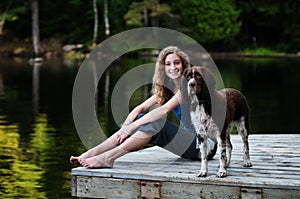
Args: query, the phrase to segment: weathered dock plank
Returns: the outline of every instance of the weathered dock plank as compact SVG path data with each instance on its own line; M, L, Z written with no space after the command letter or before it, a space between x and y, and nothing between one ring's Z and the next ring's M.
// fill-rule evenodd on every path
M249 139L251 160L254 166L250 168L242 167L242 144L240 136L236 135L231 136L233 147L232 159L226 178L217 178L216 174L218 170L218 153L214 159L208 162L209 166L208 176L204 178L198 178L196 175L200 168L200 162L183 159L159 147L152 147L142 150L130 153L118 159L112 169L88 169L81 167L72 169L72 196L87 198L273 198L300 198L300 134L286 134L266 135L251 135Z

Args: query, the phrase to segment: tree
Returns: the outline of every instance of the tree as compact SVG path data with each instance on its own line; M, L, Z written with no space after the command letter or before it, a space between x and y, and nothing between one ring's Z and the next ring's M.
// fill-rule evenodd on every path
M129 8L129 11L125 14L124 18L128 26L133 26L137 27L144 26L150 26L150 25L154 26L158 26L158 22L154 20L159 16L166 13L169 13L171 9L169 5L165 4L161 4L156 0L144 0L141 2L132 2L132 3ZM149 19L151 21L151 25L149 21Z
M30 0L30 3L32 15L32 37L34 52L34 57L39 56L40 52L41 53L39 29L39 22L38 5L38 0Z
M108 15L108 5L107 0L104 0L104 14L105 30L105 34L107 38L110 34L110 27Z
M188 29L187 33L198 41L205 43L210 43L230 39L236 36L239 32L242 23L238 19L240 12L236 10L232 0L218 0L214 1L206 0L179 0L173 3L173 8L176 13L179 13L181 23L184 27Z
M91 44L93 35L94 24L93 1L91 0L87 1L77 0L45 0L39 1L40 17L39 15L40 29L40 34L43 35L43 38L49 38L54 37L59 39L65 43L87 43ZM98 30L102 27L100 22L98 25ZM100 13L99 4L98 5L98 13ZM101 21L100 16L99 17L99 21ZM96 37L99 38L99 35Z
M4 34L3 33L3 27L6 20L6 17L9 9L13 1L14 0L10 0L3 14L0 18L0 35Z
M84 43L90 45L92 41L100 41L106 38L110 34L116 34L129 28L147 26L156 26L170 28L183 32L205 45L205 47L214 50L237 50L254 45L252 38L256 38L257 46L273 48L281 51L292 52L300 52L300 14L299 10L300 4L300 0L288 0L284 1L272 0L241 0L237 1L231 0L218 0L214 1L204 0L179 0L175 1L169 0L95 0L84 1L80 0L45 0L41 1L35 0L2 0L0 3L0 25L1 41L8 43L12 40L17 41L26 41L33 36L32 28L27 28L33 25L33 9L30 9L33 2L38 2L38 6L37 25L35 29L39 29L38 38L41 34L45 40L53 38L60 43ZM95 21L95 13L93 9L93 2L97 2L98 22ZM95 37L95 30L97 30L97 37ZM94 27L96 23L99 27Z
M299 10L300 4L300 0L288 0L284 1L270 0L261 1L257 0L253 0L250 2L247 0L241 0L237 1L237 5L241 12L241 19L243 22L242 31L242 35L247 38L256 37L257 39L257 44L260 46L270 47L275 48L280 51L291 52L299 52L300 48L300 27L299 23L300 19L300 14Z
M131 0L109 0L108 9L109 10L108 14L110 25L110 34L114 34L126 30L126 24L124 18L125 13L128 12L130 3L131 3Z
M93 36L92 45L95 46L96 46L97 41L98 27L98 13L97 4L97 0L93 0L93 4L94 18L94 29Z

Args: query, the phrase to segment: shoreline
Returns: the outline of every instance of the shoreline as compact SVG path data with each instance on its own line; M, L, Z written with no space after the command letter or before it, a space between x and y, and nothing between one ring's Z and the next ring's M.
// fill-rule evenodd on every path
M300 58L300 52L296 54L277 53L273 54L246 53L240 52L208 52L209 55L214 58L220 58L224 59L229 58ZM78 59L76 55L81 54L83 54L79 57L82 59L86 58L89 53L78 50L65 51L62 49L59 51L45 51L40 54L42 55L37 57L39 57L47 59L60 58L66 57L68 59ZM33 52L28 50L20 50L20 48L17 48L13 50L0 50L0 58L15 58L17 57L27 59L33 58ZM145 57L154 57L158 55L158 51L155 51L151 52L143 52L139 54L140 56Z
M300 58L300 53L296 54L252 54L237 52L223 52L219 53L211 52L213 53L209 53L212 57L219 58L254 58Z

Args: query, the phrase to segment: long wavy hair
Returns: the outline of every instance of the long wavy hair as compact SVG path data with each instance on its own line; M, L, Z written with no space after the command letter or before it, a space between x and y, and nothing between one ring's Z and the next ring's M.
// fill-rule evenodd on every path
M183 71L190 66L190 61L188 56L179 48L175 46L171 46L164 48L160 53L157 59L155 68L155 72L153 77L153 81L152 94L156 95L157 99L156 99L158 104L163 104L167 102L174 94L179 88L180 90L180 85L175 85L174 81L168 77L165 73L165 60L168 55L173 53L180 57L183 69Z

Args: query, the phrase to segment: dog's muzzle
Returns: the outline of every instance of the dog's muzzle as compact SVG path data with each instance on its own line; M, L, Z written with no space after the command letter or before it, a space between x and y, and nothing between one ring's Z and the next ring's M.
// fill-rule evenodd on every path
M195 95L196 91L196 83L197 83L195 79L193 78L189 80L188 83L188 94L191 98L192 95Z

